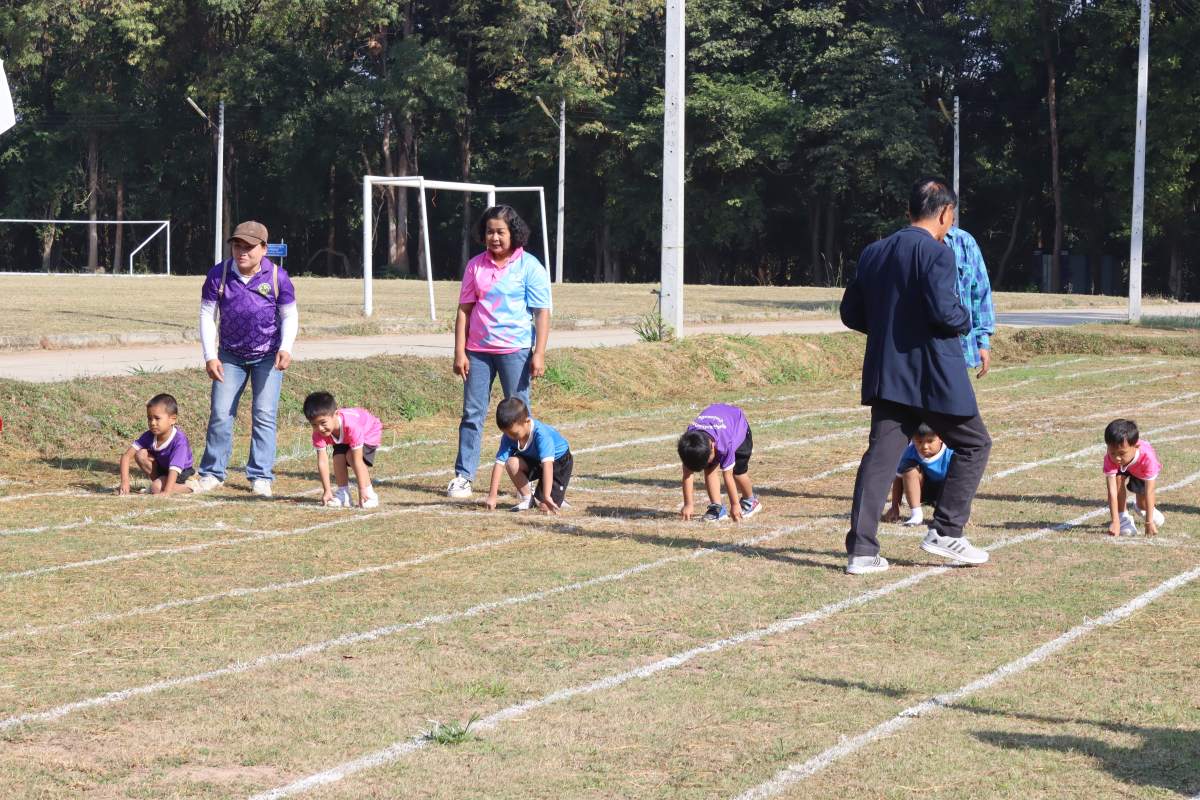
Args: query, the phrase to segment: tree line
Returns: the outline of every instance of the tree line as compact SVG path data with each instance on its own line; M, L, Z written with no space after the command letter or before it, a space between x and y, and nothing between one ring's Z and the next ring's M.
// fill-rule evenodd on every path
M38 225L0 224L0 270L81 271L118 268L150 229L54 224L63 219L172 219L172 271L198 274L212 266L216 133L186 102L187 97L215 121L218 101L225 101L225 225L255 217L288 246L291 272L352 277L362 272L362 175L369 174L547 187L552 248L559 131L535 99L554 111L567 102L565 276L568 281L657 281L659 272L664 4L655 0L12 0L0 14L0 49L18 110L19 126L0 137L0 200L4 217L48 220ZM908 185L920 173L950 173L952 129L942 109L961 103L962 225L980 241L995 284L1009 290L1035 290L1046 283L1084 293L1124 291L1129 244L1138 32L1137 0L693 0L688 3L686 281L693 283L832 286L845 282L863 246L903 224ZM1195 255L1197 190L1193 176L1199 126L1200 0L1157 1L1152 14L1146 200L1145 291L1182 297L1200 293ZM452 279L478 250L469 232L486 199L463 193L429 193L431 264L426 264L414 192L379 189L373 198L376 275ZM165 255L161 237L138 254L138 270L161 271ZM537 231L536 200L506 195ZM540 233L529 247L542 258Z

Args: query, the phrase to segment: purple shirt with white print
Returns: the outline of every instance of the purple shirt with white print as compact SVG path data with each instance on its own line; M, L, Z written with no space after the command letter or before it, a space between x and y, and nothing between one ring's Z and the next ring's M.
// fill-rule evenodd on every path
M736 451L744 442L749 428L748 421L739 407L723 404L713 404L703 410L699 416L688 427L687 431L698 430L704 431L713 439L715 446L715 458L707 466L719 465L722 471L733 470L736 460Z
M157 462L160 473L164 475L171 470L181 472L193 467L193 455L186 435L176 427L173 427L172 432L161 446L157 445L157 437L149 430L145 431L132 445L135 449L148 451L151 457Z
M279 351L282 337L280 308L296 302L294 289L287 272L264 257L260 264L260 270L245 283L239 277L240 273L234 261L229 259L211 269L202 287L202 301L219 303L219 337L221 349L243 358L255 360ZM278 299L272 287L272 272L278 268ZM227 271L223 297L218 296L223 270Z

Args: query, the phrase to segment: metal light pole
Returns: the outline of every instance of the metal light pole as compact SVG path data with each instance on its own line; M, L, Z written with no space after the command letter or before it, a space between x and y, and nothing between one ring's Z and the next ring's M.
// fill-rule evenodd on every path
M683 325L684 230L685 145L685 0L667 0L666 14L663 179L661 273L661 313L663 321L681 336Z
M224 141L224 101L219 101L219 121L215 126L212 121L194 101L191 97L187 97L186 102L211 126L217 128L218 134L216 204L215 208L214 265L223 262L222 226L223 222L223 163Z
M559 120L555 120L553 115L541 98L537 95L536 100L546 114L559 127L559 160L558 201L556 231L555 283L561 284L563 280L563 267L565 199L565 98L561 101Z
M958 96L954 96L953 135L953 188L956 197L955 212L955 225L960 225L960 214L959 209L960 199L959 194L960 188L960 105Z
M1136 324L1140 322L1143 236L1147 102L1148 88L1148 45L1150 18L1150 0L1141 1L1136 119L1130 262L1128 320Z

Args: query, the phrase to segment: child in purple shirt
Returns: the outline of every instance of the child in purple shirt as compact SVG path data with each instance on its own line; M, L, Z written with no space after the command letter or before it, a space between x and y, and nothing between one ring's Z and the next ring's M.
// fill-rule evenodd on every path
M168 394L157 394L146 405L148 428L123 454L120 463L120 480L119 495L130 494L130 464L134 461L150 481L149 494L167 496L174 493L191 493L194 472L192 452L186 435L176 427L178 408L176 399Z
M743 412L738 407L722 404L713 404L706 408L691 424L678 442L678 452L683 465L683 519L690 520L693 514L693 474L703 471L710 504L703 518L706 522L718 522L728 517L740 521L757 513L761 508L748 475L748 464L753 447L751 430ZM717 477L718 468L722 474L730 503L729 511L721 504L720 483Z

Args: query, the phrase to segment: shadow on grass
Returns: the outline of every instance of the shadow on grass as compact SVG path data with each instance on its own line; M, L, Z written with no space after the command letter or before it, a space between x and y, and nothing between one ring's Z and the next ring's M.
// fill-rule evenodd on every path
M973 731L972 735L982 743L1007 750L1030 751L1036 750L1085 755L1100 761L1100 768L1116 779L1131 785L1161 788L1191 797L1200 790L1200 731L1177 728L1146 727L1095 720L1048 717L1030 714L1014 714L992 709L957 706L956 710L984 716L997 716L1058 725L1088 725L1115 733L1141 737L1141 744L1130 747L1115 746L1099 739L1084 736L1035 734L995 730Z
M898 689L878 684L871 684L860 681L848 681L840 679L823 678L815 677L801 677L797 679L801 682L814 683L842 689L857 689L874 694L897 699L912 696L915 692L909 689Z

